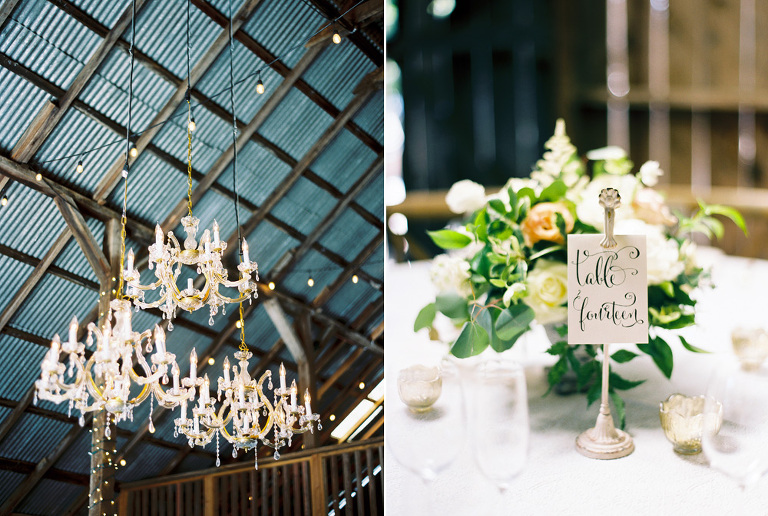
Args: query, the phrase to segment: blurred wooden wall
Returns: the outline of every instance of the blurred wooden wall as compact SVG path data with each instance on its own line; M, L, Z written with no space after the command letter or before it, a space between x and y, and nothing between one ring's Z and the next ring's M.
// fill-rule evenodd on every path
M738 202L749 223L749 241L731 226L720 244L728 253L768 258L768 198L768 2L757 0L582 0L555 2L558 83L557 107L566 116L570 133L581 150L602 146L607 143L624 146L638 165L650 158L659 161L667 174L665 180L670 186L670 200L681 205L684 200L699 197L712 202Z

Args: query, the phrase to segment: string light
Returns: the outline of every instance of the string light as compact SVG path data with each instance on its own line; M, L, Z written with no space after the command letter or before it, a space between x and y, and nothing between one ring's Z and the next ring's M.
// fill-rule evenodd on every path
M241 322L242 321L238 320L235 325L236 325L236 328L240 329L241 327Z
M188 126L189 130L193 133L196 129L196 124L194 116L191 116Z
M358 276L357 275L353 275L352 278L352 282L355 284L357 284L359 280Z
M273 282L269 282L268 286L270 290L274 290L275 288L275 283Z
M120 462L120 466L124 466L126 465L126 461L125 459L121 459Z
M329 419L331 422L335 421L336 417L335 414L331 414L329 417Z
M135 159L138 155L138 150L134 142L131 142L131 146L129 152L130 157Z
M35 177L35 178L38 182L42 180L42 174L38 172Z
M258 78L256 86L256 90L257 94L262 95L265 91L265 87L262 81L261 76L261 70L259 70L258 73Z
M215 358L211 357L208 360L208 364L212 366L213 365L215 364Z
M307 284L309 287L313 287L314 285L314 279L311 277L310 277L307 282Z
M336 24L334 21L333 27L333 31L332 40L334 44L340 44L341 40L341 37L336 26Z
M76 170L78 174L82 174L84 170L83 160L81 159L80 158L76 167Z
M8 204L8 197L4 195L0 201L0 205L5 206Z
M365 388L365 384L364 382L360 382L359 385L359 389L362 390Z

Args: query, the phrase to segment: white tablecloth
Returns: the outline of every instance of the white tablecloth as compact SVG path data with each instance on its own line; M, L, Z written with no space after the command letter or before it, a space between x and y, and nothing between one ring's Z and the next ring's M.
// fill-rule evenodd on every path
M675 365L671 380L667 380L646 355L616 368L626 379L647 378L648 382L623 394L627 405L627 430L633 436L636 449L629 457L606 461L583 458L574 448L575 436L594 425L599 404L587 408L584 395L541 397L547 388L543 365L547 358L540 353L546 346L543 331L513 352L526 364L531 420L531 440L527 466L504 499L503 511L499 492L479 473L466 445L457 460L439 476L428 495L420 480L397 462L391 452L386 451L385 484L385 507L387 515L428 514L532 514L555 515L575 514L668 515L768 515L768 479L764 478L756 487L743 493L734 481L709 467L703 454L686 457L675 454L659 426L658 403L672 393L703 394L718 359L730 351L730 331L736 326L768 326L768 303L764 300L768 287L768 262L724 256L715 250L700 251L700 262L711 264L714 289L703 289L698 296L699 324L683 333L691 343L714 352L706 355L687 352L669 338L674 351ZM425 329L414 335L413 322L420 308L434 299L427 262L387 265L385 303L387 341L384 367L388 384L386 411L401 403L396 394L397 371L416 363L436 365L447 350L444 344L429 341ZM431 510L425 509L427 499Z

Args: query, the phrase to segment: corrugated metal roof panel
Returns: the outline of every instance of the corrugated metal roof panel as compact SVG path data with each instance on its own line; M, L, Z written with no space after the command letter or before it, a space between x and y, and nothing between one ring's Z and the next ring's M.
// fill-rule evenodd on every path
M375 64L369 59L351 42L346 38L338 45L333 44L326 47L303 75L303 79L341 111L354 97L353 90L365 75L376 69Z
M26 0L15 9L0 33L0 51L49 80L61 88L67 89L100 43L101 39L73 18L50 3L31 0Z
M71 444L54 466L58 469L77 473L86 474L90 473L90 456L92 437L92 433L86 430L82 435Z
M198 454L190 454L180 463L176 470L176 472L180 473L199 470L214 467L216 461L211 457Z
M360 253L371 241L375 237L379 234L379 229L365 222L358 214L348 207L340 215L331 227L323 233L319 241L320 244L340 255L347 257L350 261Z
M78 7L105 26L111 29L117 21L122 13L131 3L129 0L106 2L102 0L72 0L72 3Z
M333 185L342 192L346 192L372 163L377 156L371 149L363 145L350 131L342 130L316 160L310 165L313 171Z
M333 316L346 321L353 321L371 303L377 300L381 293L366 283L361 281L355 284L350 281L342 286L325 304L324 308Z
M231 122L226 122L202 106L196 106L193 111L197 127L193 134L192 145L192 164L195 169L201 171L208 171L215 161L230 145L232 137L232 129ZM188 146L186 114L175 118L170 122L166 122L152 141L157 147L185 163L187 162L187 150ZM182 105L181 109L186 113L186 106Z
M34 414L24 414L0 445L0 456L8 458L37 463L50 453L69 431L74 427L70 424L58 421ZM45 438L41 439L42 434Z
M102 65L99 72L88 84L80 96L81 100L124 127L128 125L128 107L130 72L130 57L121 47L112 50ZM137 61L134 66L131 129L134 133L145 129L177 88Z
M145 152L140 155L138 159L131 167L131 171L128 178L128 206L129 218L143 222L151 227L162 221L175 206L187 197L187 182L186 177L151 153ZM122 210L124 190L122 180L109 197L109 204L118 211ZM193 179L193 189L198 185ZM157 188L161 183L164 188ZM162 230L168 231L169 227Z
M290 172L291 167L264 148L253 142L248 142L242 149L238 149L238 192L241 197L259 206L264 202ZM232 168L231 163L217 180L218 184L233 191Z
M260 275L267 277L270 270L277 262L288 250L299 245L299 241L288 235L268 221L263 221L257 227L253 233L247 238L252 250L251 252L254 259L258 261Z
M383 220L384 216L384 175L381 173L371 181L355 199L358 204L369 212Z
M93 192L97 184L102 178L106 168L112 165L124 151L124 146L120 143L121 137L76 109L70 109L45 142L34 158L59 182L83 192ZM112 144L91 152L83 156L84 171L81 175L75 171L81 156L74 154L83 150L95 149L108 143ZM65 159L58 159L65 156L72 156Z
M305 235L309 234L323 219L337 203L336 199L313 183L300 176L297 181L271 211L276 217Z
M48 479L42 479L36 486L24 499L15 510L25 514L38 514L42 515L55 514L60 514L64 508L68 508L84 490L84 486L74 484L66 482L56 481Z
M25 281L35 268L33 266L15 260L4 255L0 255L0 269L2 272L3 279L0 283L0 314L4 310L16 294L22 287Z
M19 183L11 182L8 186L5 193L9 200L8 204L0 209L0 228L12 228L12 230L0 231L0 243L40 259L45 255L66 225L55 204L52 199Z
M185 2L156 2L151 2L139 13L136 25L135 46L177 77L187 78L186 35L187 14ZM194 6L190 7L190 58L192 68L208 49L221 31L216 23ZM126 31L122 39L130 41L130 32Z
M98 283L98 279L95 273L85 257L83 252L76 240L72 237L69 242L64 248L54 263L56 266L73 273L79 276ZM103 241L105 227L103 223L97 219L93 218L86 218L86 223L97 242Z
M128 464L123 468L117 469L116 478L119 482L128 482L156 476L162 471L178 452L177 450L162 447L142 442L136 446L128 459Z
M0 503L4 503L16 489L28 476L28 475L5 470L0 470L0 483L3 487L0 491Z
M214 191L208 190L198 202L193 205L193 214L200 220L197 241L199 242L205 230L209 230L212 239L212 229L214 220L218 223L220 230L220 239L226 239L236 231L235 212L234 201L229 199ZM241 225L247 219L250 213L249 211L241 207L240 210L240 217ZM185 238L187 234L183 232L183 227L180 223L175 230L175 234ZM238 273L236 269L230 270L230 277L236 278ZM183 245L181 238L179 242Z
M47 100L48 94L5 68L0 68L0 89L3 93L0 103L0 147L6 151L10 151L18 141L37 113Z
M299 261L294 268L294 273L287 276L280 288L302 299L311 301L328 285L334 281L342 271L341 267L335 264L314 250L310 249ZM314 279L314 284L312 287L308 286L307 281L310 276Z
M384 145L384 120L383 116L384 98L383 90L378 90L357 113L352 119L357 125L381 144Z
M383 281L384 277L384 255L383 242L361 267L368 274Z
M242 44L236 41L234 47L234 57L235 102L238 119L249 122L282 81L282 77ZM229 89L230 85L230 61L228 46L219 56L202 79L196 84L196 89L225 108L227 112L231 114ZM255 89L258 78L255 74L257 70L261 70L261 78L266 90L264 94L256 94Z
M362 330L365 334L369 334L383 322L384 318L384 314L383 310L379 312L378 316L374 317Z
M46 274L29 296L11 321L12 326L25 330L48 339L53 337L56 332L64 336L72 318L75 314L80 322L88 313L98 301L98 293L51 274ZM65 302L50 302L53 300L65 300Z
M269 351L271 348L280 337L272 322L262 304L260 302L246 322L246 327L245 337L246 343L250 346L258 348L264 351ZM293 321L290 315L286 314L289 321ZM230 363L232 359L230 355Z
M7 358L0 363L0 374L4 380L0 385L0 396L15 401L21 400L28 390L41 375L40 365L47 350L42 346L9 336L4 334L0 336L0 355Z
M333 119L316 104L302 93L295 89L292 89L268 118L260 129L259 133L298 160L302 158L331 124Z
M309 6L302 2L270 1L263 1L245 26L243 30L288 66L292 68L299 61L305 50L303 45L323 26L329 23Z

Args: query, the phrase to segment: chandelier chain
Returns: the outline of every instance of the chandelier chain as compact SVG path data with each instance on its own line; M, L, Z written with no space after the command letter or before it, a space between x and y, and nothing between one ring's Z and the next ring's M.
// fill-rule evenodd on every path
M240 344L239 349L244 352L248 352L249 350L247 344L245 343L244 322L244 317L243 304L241 301L239 304L239 310L240 332L240 336L241 340Z

